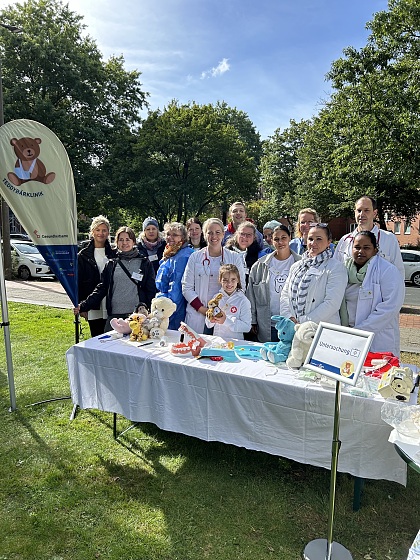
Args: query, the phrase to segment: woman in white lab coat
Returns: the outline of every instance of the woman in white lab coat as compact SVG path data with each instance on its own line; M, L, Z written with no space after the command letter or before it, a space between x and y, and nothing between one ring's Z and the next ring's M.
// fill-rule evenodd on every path
M220 290L219 275L219 269L222 264L235 264L240 272L241 284L245 286L245 274L242 256L232 251L226 250L221 246L224 234L224 227L222 221L216 218L210 218L203 223L203 234L208 246L195 252L189 257L182 281L182 292L187 302L187 306L185 322L198 333L212 334L212 330L205 327L205 318L208 301Z
M404 287L399 270L392 264L378 254L376 236L370 231L362 231L355 236L352 251L352 257L348 258L345 263L348 274L348 283L345 293L345 298L340 312L342 320L342 324L348 326L375 333L370 350L374 352L390 352L399 357L400 349L399 313L404 300Z
M281 293L280 302L280 314L287 317L298 323L309 321L317 323L321 321L336 324L340 324L339 312L347 282L346 270L343 264L331 258L332 254L330 247L332 236L327 224L316 223L311 225L308 233L307 244L308 249L302 254L302 259L291 266L288 277Z

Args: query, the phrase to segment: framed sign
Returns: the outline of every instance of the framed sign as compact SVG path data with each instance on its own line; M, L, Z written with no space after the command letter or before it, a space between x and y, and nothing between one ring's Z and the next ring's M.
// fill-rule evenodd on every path
M355 385L370 347L374 334L370 332L360 330L348 327L321 322L319 325L303 367L344 383L350 385Z

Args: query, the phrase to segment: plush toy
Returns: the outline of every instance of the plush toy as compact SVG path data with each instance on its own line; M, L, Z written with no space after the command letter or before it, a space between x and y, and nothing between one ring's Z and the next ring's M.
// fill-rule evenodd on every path
M117 332L123 334L127 334L131 333L131 329L129 323L129 319L116 318L112 318L110 322L111 327Z
M277 343L265 343L260 352L264 360L274 363L285 362L289 354L295 332L294 328L296 323L285 317L281 316L274 316L270 318L277 323L275 326L278 332L279 342Z
M146 319L146 315L139 313L133 313L129 318L129 325L131 329L130 341L138 341L138 342L146 340L148 338L148 334L143 331L142 325Z
M135 307L134 313L139 313L143 314L147 317L149 313L149 311L145 303L141 302Z
M303 364L309 351L311 345L318 327L317 323L310 321L303 322L305 323L295 325L295 332L289 356L286 361L286 365L291 368L300 368Z
M160 297L156 298L153 298L151 304L151 310L148 316L142 325L144 331L148 336L149 338L158 339L162 338L167 330L169 325L169 319L175 311L177 307L175 303L167 297Z
M219 303L223 296L221 293L217 293L208 303L208 308L206 314L207 318L210 320L215 317L219 318L223 316L223 314L219 306Z

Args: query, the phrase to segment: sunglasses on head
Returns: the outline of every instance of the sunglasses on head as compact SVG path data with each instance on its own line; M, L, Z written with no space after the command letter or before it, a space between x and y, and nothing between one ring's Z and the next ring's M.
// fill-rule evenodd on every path
M313 222L309 224L311 228L312 227L317 227L324 228L328 228L328 224L326 223L317 223Z

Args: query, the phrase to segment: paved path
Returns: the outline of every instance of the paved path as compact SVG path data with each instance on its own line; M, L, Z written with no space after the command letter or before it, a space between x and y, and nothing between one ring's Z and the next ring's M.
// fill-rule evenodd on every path
M420 308L415 309L411 308L412 313L400 313L400 324L401 342L400 347L402 351L409 352L420 353Z
M8 300L22 303L26 303L72 309L73 306L64 289L58 281L47 279L38 279L40 280L26 281L18 280L6 281L6 291ZM404 307L400 315L401 351L420 353L420 307L409 306L411 307Z
M67 308L72 309L73 305L61 284L55 280L45 278L37 280L29 281L18 280L6 281L6 294L8 300L16 302L50 306L61 308Z

